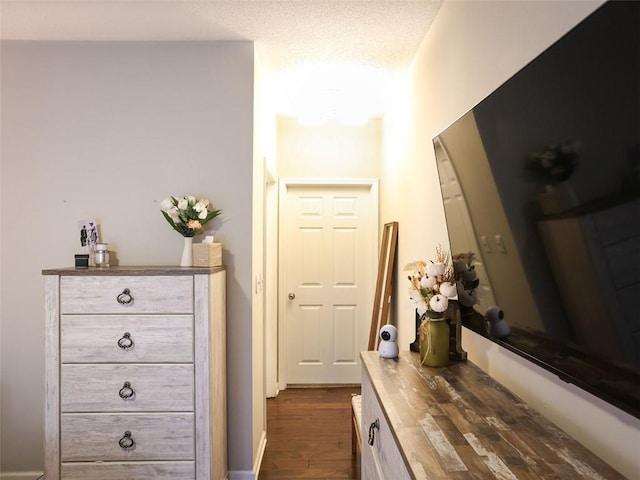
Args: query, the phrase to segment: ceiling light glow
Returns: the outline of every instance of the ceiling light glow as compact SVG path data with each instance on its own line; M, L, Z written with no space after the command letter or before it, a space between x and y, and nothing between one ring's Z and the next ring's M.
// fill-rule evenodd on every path
M369 118L381 117L388 107L396 80L386 71L382 69L360 64L341 62L318 64L305 63L287 71L275 78L271 91L277 92L275 106L277 114L295 117L306 125L318 125L331 121L352 125L363 125Z

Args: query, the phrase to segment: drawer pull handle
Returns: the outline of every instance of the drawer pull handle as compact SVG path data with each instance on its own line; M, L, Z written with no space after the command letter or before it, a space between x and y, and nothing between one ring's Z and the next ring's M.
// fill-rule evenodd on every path
M379 431L379 419L376 419L375 421L370 424L368 436L368 444L372 446L374 445L375 437L375 430L378 429Z
M119 446L124 450L131 450L135 448L135 442L131 437L131 432L129 431L125 431L123 436L119 441Z
M128 350L134 346L134 342L131 338L131 336L129 332L125 332L121 338L119 339L117 343L120 348L124 350Z
M129 305L133 303L134 299L130 292L129 288L125 288L122 293L117 296L117 301L122 305Z
M123 399L127 399L131 398L135 395L135 391L131 388L131 383L127 381L123 383L123 387L119 390L119 396Z

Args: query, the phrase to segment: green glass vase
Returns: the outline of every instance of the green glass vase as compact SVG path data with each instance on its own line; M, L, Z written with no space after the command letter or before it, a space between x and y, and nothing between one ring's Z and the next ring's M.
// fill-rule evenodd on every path
M450 331L449 326L443 317L438 319L428 318L422 322L420 329L420 361L421 365L432 367L438 367L447 366L449 359Z

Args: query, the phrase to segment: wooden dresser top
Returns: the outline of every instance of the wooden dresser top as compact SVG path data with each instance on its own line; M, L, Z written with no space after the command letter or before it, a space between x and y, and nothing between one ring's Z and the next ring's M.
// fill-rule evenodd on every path
M410 473L416 479L582 479L624 479L621 475L580 444L528 406L523 401L470 362L453 363L443 368L420 367L418 353L401 352L399 359L382 359L377 352L361 352L363 365L371 380L375 393ZM362 417L366 429L371 420Z
M74 267L69 267L53 269L46 269L42 271L42 275L81 276L136 276L140 275L151 276L178 275L197 274L211 274L226 269L226 266L204 267L189 267L167 266L112 266L110 267L86 267L82 268Z

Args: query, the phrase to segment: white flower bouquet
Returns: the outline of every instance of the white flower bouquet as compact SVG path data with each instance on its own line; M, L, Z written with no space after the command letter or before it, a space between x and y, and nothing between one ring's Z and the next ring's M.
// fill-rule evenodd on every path
M420 315L425 315L430 319L442 319L449 305L449 300L457 296L457 291L453 268L450 261L450 255L439 246L436 250L436 262L427 262L421 260L412 262L406 265L403 270L410 273L408 277L411 284L409 288L409 297Z
M192 237L203 232L203 226L211 220L221 214L222 210L212 208L208 199L197 199L192 196L177 197L171 196L162 201L160 205L163 216L172 227L175 230L184 237Z
M450 255L439 246L436 250L436 260L428 263L422 260L411 262L404 267L404 271L410 272L408 278L410 282L409 297L419 316L420 324L417 330L420 342L420 364L433 367L438 367L446 365L450 358L451 340L451 331L448 323L445 319L445 313L449 307L449 300L457 296L457 291L453 268Z

